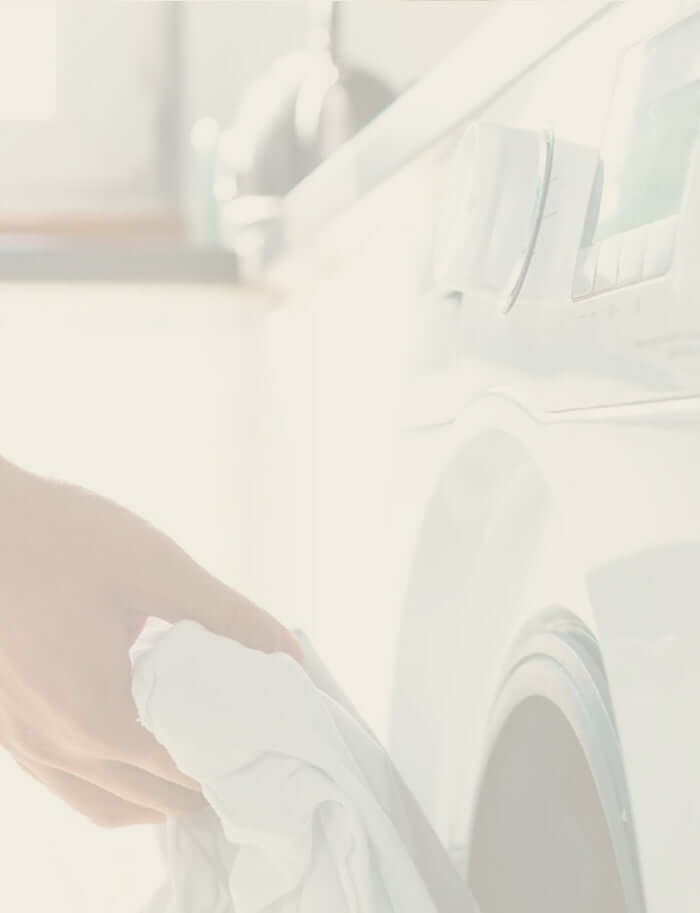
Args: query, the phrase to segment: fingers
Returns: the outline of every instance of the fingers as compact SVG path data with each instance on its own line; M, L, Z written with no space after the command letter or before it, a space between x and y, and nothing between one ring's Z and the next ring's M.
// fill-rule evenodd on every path
M248 647L266 652L284 651L302 662L301 649L292 634L269 614L249 600L224 584L200 566L173 542L160 534L154 534L159 536L157 547L150 552L153 559L141 575L142 611L174 622L185 619L196 620L215 633L234 638Z
M198 621L214 633L232 637L246 646L266 652L285 651L289 649L288 634L285 628L265 611L206 572L183 553L171 580L175 585L164 608L167 620L176 621L186 618Z
M205 802L199 790L190 789L162 778L140 767L112 760L96 761L73 762L71 769L63 772L114 796L131 805L154 810L164 816L189 815L201 808Z
M200 787L197 782L179 770L169 754L146 729L140 726L132 724L132 728L124 737L116 743L113 752L128 766L139 768L156 778L174 785L196 795L200 793Z
M168 816L192 814L205 804L201 794L164 780L142 769L114 761L88 762L76 762L74 769L66 770L29 759L23 759L17 762L26 770L74 808L101 826L112 827L159 822Z
M74 737L71 750L61 758L54 755L39 757L41 761L49 761L52 765L71 771L79 770L81 775L89 779L85 772L93 761L103 762L110 761L124 769L140 769L150 776L194 795L201 793L199 783L180 770L167 751L148 730L138 723L136 706L131 695L131 671L127 655L127 645L123 646L122 654L113 665L106 664L101 671L103 675L101 686L93 691L93 700L83 708L82 738L80 744ZM92 680L99 683L99 673L94 670ZM114 784L95 780L110 789ZM122 795L116 787L111 790Z
M99 826L109 828L158 823L164 820L165 816L155 809L132 803L121 798L88 782L63 771L32 761L24 760L18 762L23 769L62 799L76 811L89 819Z

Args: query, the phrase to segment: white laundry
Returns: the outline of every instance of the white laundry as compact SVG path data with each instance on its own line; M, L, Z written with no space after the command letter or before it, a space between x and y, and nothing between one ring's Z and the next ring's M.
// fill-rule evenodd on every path
M133 691L141 721L170 752L180 769L199 782L210 807L195 816L169 821L162 832L169 878L148 913L470 913L474 909L467 890L379 743L345 708L314 683L302 666L284 654L261 654L187 620L172 626L150 622L132 649Z

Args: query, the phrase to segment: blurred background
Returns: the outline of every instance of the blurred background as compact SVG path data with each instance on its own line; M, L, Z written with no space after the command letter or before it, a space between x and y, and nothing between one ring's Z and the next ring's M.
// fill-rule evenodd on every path
M248 258L258 254L260 225L265 225L265 243L274 244L281 196L452 49L490 10L486 2L446 2L436 3L377 0L373 2L108 2L31 0L25 3L4 3L0 9L0 275L99 277L215 278L236 275L235 257L218 255L224 250Z

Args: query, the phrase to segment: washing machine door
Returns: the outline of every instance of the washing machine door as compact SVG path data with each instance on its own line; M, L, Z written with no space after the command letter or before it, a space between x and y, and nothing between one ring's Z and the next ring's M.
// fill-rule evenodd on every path
M458 453L439 481L424 518L403 609L394 691L391 744L395 759L484 913L642 913L645 909L635 845L634 828L621 751L604 663L595 635L577 614L551 602L531 613L520 612L519 594L527 590L528 574L543 552L554 565L558 557L548 531L554 529L552 496L525 452L504 434L493 432L469 441Z
M414 797L406 785L387 753L367 728L314 650L308 638L301 632L295 632L304 652L305 668L316 685L348 711L360 726L355 730L348 728L342 733L351 751L360 763L374 793L396 829L433 898L438 913L479 913L472 897Z

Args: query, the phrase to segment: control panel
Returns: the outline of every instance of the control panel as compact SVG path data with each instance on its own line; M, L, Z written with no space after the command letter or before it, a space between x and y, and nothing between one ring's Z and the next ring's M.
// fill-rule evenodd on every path
M686 212L688 182L695 153L700 119L700 14L680 22L654 38L630 49L622 59L609 118L608 130L571 290L575 299L586 298L667 275L673 267L678 232L685 220L698 218L697 211Z
M496 365L493 376L534 377L550 408L629 401L700 391L700 53L700 12L696 12L624 51L618 65L601 147L574 144L549 131L487 123L472 123L454 154L450 198L436 235L435 282L439 294L458 295L462 305L465 355L484 365Z

